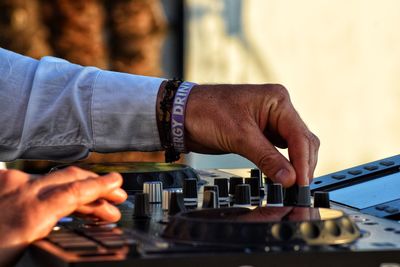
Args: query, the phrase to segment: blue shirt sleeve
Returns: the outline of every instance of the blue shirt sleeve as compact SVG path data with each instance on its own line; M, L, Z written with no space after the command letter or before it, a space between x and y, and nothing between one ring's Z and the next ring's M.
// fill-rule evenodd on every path
M91 151L105 152L126 151L134 150L141 151L153 151L161 149L156 120L156 98L162 79L128 74L101 70L93 67L84 67L53 57L45 57L38 61L0 48L0 160L9 161L17 158L34 159L73 160L83 158Z

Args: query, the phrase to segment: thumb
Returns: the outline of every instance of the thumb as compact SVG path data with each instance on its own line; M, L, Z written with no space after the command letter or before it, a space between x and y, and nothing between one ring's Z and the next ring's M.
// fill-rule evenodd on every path
M294 184L296 180L296 173L293 167L289 161L277 150L275 146L270 143L263 134L258 128L254 129L250 129L244 137L244 141L242 142L240 154L248 159L258 166L264 174L265 174L275 182L277 183L281 183L284 187L288 187Z

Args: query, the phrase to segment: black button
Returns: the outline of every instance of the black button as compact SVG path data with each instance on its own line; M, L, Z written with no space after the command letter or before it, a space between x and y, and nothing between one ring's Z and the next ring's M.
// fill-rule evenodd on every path
M74 251L83 250L97 250L97 245L95 242L88 240L84 241L78 242L68 242L58 243L58 245L62 248L66 250Z
M381 161L380 164L384 166L390 166L395 164L395 162L393 161Z
M369 166L366 166L363 168L369 171L372 171L378 169L378 166L374 165L367 165Z
M337 175L332 175L331 177L336 180L341 180L345 178L346 176L347 175L335 174Z
M388 207L384 210L388 213L392 213L390 214L395 213L399 212L399 209L395 208Z
M348 173L354 175L358 175L362 173L362 171L360 170L350 170L352 171L348 171Z
M378 210L382 211L389 207L390 206L384 205L378 205L380 206L376 206L375 209Z
M108 248L119 248L124 246L125 244L125 243L123 239L110 239L108 240L102 240L100 241L102 245L103 245Z

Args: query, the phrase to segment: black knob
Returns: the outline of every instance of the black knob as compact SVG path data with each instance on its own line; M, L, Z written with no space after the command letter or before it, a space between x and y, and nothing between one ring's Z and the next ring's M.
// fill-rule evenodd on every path
M309 186L299 186L297 184L285 189L284 198L284 205L287 206L302 206L307 207L311 205L311 201L310 188Z
M216 204L215 208L219 207L219 190L218 186L214 185L207 185L209 186L204 186L204 192L203 197L204 199L204 194L208 191L216 192L215 193L214 199L216 200ZM204 201L203 203L203 208L204 206Z
M218 199L217 194L215 191L211 190L205 190L203 196L203 201L202 208L217 208L219 207L218 203Z
M298 196L297 205L298 206L308 207L311 206L311 198L310 187L308 186L299 186L298 192Z
M283 206L283 192L282 185L280 184L274 183L276 184L268 184L267 187L267 205L270 206Z
M172 192L178 192L182 193L182 189L180 188L170 188L168 189L164 189L162 195L162 209L164 210L168 210Z
M186 211L185 203L184 202L183 193L179 192L172 192L170 198L170 202L168 214L170 215L174 215L180 212L185 211Z
M254 205L259 205L260 197L260 191L259 182L259 178L246 178L245 180L245 184L249 184L250 186L251 204Z
M235 189L237 185L242 184L243 184L243 178L241 177L230 177L229 182L229 194L231 195L235 195L236 189Z
M183 183L183 197L185 205L188 208L197 208L198 195L197 188L197 180L192 178L188 178L190 179L185 179Z
M136 219L145 219L150 217L149 206L149 195L146 193L136 193L134 197L134 208L133 217Z
M330 201L329 192L320 191L316 191L315 193L314 191L314 208L330 208Z
M215 179L214 180L214 185L218 186L219 195L218 197L220 206L228 206L229 204L229 197L228 184L229 180L226 178L217 178Z
M258 168L254 168L250 170L250 177L255 178L261 178L261 172Z
M297 205L298 195L298 185L296 184L292 186L284 189L284 206L295 206Z
M219 193L219 197L227 197L229 196L228 185L228 181L230 181L226 178L218 178L214 179L214 185L218 186Z
M251 205L251 202L250 185L246 184L240 184L236 186L235 193L235 206L247 206Z
M264 198L265 194L263 181L262 178L262 173L259 169L253 168L255 169L251 169L250 173L250 177L253 178L258 178L259 186L259 194L260 198Z
M273 184L274 183L272 179L268 177L265 177L264 181L266 185L271 184Z

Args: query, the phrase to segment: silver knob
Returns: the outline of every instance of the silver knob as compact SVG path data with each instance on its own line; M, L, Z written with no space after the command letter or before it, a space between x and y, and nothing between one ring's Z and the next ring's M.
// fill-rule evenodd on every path
M149 203L161 203L162 201L162 191L163 189L162 182L156 181L152 181L150 182L144 182L143 185L143 193L147 193L149 196Z

